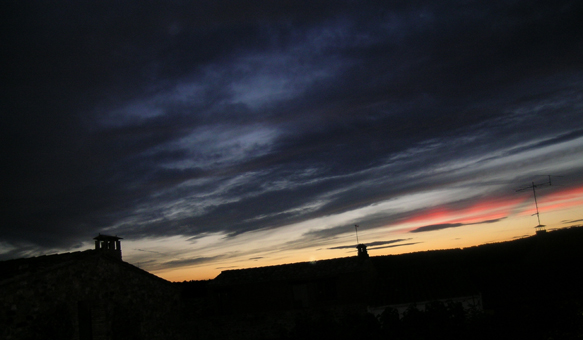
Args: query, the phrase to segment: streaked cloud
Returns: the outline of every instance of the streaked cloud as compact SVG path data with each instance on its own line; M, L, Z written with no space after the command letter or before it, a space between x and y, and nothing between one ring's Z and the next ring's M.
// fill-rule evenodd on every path
M457 228L459 227L472 225L481 224L495 223L507 217L501 217L503 218L482 221L473 223L449 223L429 225L424 226L416 228L408 232L412 233L415 233L432 231L450 228Z
M369 247L376 247L382 245L397 243L409 240L412 238L408 238L406 239L398 239L386 241L376 241L365 244ZM340 246L328 248L329 249L349 249L356 248L356 244L354 245L344 246Z
M533 198L529 192L516 193L514 189L556 174L553 186L540 191L539 208L550 228L580 221L583 162L583 112L580 23L583 4L567 0L547 4L519 1L511 3L401 2L394 3L318 1L285 3L259 0L240 2L143 4L131 0L114 4L80 3L35 5L11 1L6 44L7 117L1 128L7 166L1 193L5 207L0 226L0 259L84 249L98 232L124 236L124 257L146 269L166 274L172 271L205 269L210 276L219 268L242 266L252 258L253 265L340 256L355 243L354 224L360 224L359 236L379 253L423 249L472 242L525 235L532 228Z

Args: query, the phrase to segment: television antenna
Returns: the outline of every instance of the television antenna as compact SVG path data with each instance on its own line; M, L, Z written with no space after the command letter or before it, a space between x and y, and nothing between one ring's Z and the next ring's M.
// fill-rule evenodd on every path
M533 193L534 201L535 203L536 213L531 215L532 216L537 215L538 224L535 228L537 234L545 233L547 231L544 229L545 225L542 225L540 219L540 215L536 193L536 189L547 186L552 186L551 177L563 177L561 176L543 175L548 177L548 182L535 184L534 180L530 185L516 189L515 191L518 192L526 191L531 189Z
M359 225L355 225L355 231L356 235L357 245L356 247L358 252L357 252L359 260L360 259L367 259L370 257L369 256L366 249L367 249L367 246L364 244L360 244L359 242L358 235L358 231Z
M535 175L537 176L541 176L541 177L543 176L548 177L548 183L546 183L550 186L552 186L552 177L558 177L562 178L564 176L548 175Z

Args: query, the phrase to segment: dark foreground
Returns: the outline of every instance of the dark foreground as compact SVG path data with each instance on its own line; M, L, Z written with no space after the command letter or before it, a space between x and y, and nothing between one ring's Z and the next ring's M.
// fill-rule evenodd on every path
M357 256L320 261L224 271L214 280L171 283L123 261L120 254L110 249L99 249L0 262L0 339L57 339L61 340L162 339L439 339L583 339L583 286L580 277L583 260L583 227L577 226L512 241L469 248L422 252L400 255L368 257L366 249Z
M185 326L190 338L213 339L466 339L583 339L583 286L580 277L583 259L583 227L573 227L513 241L461 249L434 251L391 256L371 257L377 272L369 303L380 305L389 302L414 301L416 292L422 295L432 291L432 287L445 286L453 297L457 288L460 295L475 291L483 298L483 309L465 308L446 299L432 301L421 311L412 303L402 315L390 307L377 317L363 310L342 310L331 308L308 308L284 311L231 311L228 307L218 310L212 306L212 281L179 283L183 287ZM427 297L420 296L418 301Z

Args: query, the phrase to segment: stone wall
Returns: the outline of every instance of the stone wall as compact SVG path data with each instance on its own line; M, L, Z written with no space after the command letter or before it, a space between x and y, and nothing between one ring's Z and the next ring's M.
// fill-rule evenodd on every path
M126 263L98 253L88 255L51 266L16 276L0 283L1 294L0 301L0 339L70 339L74 340L131 339L170 339L178 337L177 324L180 319L178 314L179 292L173 284Z

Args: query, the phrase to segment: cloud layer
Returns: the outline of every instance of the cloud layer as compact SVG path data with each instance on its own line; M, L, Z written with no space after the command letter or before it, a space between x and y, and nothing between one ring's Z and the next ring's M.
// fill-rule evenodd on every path
M333 216L345 216L323 227L298 228L297 237L283 246L295 249L331 243L351 231L353 219L373 230L405 221L436 205L432 198L461 211L484 201L502 201L514 187L529 183L534 176L555 173L566 175L564 184L580 186L583 133L582 4L578 1L494 1L479 3L452 1L396 1L387 4L328 1L160 2L123 1L60 5L9 1L6 5L8 34L2 136L6 150L2 192L4 210L0 227L2 259L73 248L98 232L123 235L127 240L178 236L195 239L218 233L229 239L257 231L272 231ZM466 226L478 220L421 225L411 233ZM223 254L186 259L168 258L167 267L214 261ZM508 216L480 216L482 223ZM356 211L367 211L366 216L351 216Z

